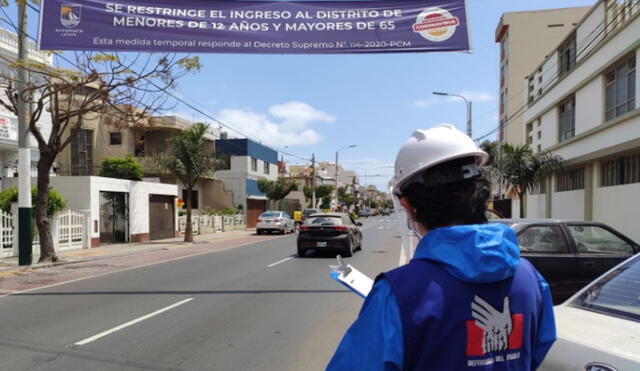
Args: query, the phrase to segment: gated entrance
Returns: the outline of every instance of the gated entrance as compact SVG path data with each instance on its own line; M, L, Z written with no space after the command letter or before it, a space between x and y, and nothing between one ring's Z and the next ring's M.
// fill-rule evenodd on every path
M125 243L129 243L129 194L124 192L100 192L100 243L104 244Z
M149 195L149 238L152 240L176 237L175 236L175 214L174 208L175 196L158 195Z

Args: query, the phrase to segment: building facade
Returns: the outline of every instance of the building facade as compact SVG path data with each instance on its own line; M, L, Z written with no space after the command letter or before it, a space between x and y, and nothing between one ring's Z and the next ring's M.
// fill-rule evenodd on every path
M544 58L539 58L539 65L532 68L527 79L527 107L523 116L526 126L526 136L535 152L552 152L563 157L567 166L565 170L549 178L539 190L526 197L526 216L592 220L607 223L636 240L640 240L640 231L637 227L637 221L640 217L640 88L637 66L640 55L640 0L623 1L599 0L586 14L573 30Z
M525 88L525 77L529 74L541 57L549 52L572 30L583 15L588 11L589 7L569 8L506 13L503 14L497 27L495 41L500 44L499 118L500 127L499 140L515 144L526 144L525 128L522 112L526 101L522 92Z
M18 176L18 168L17 164L18 152L18 119L14 114L2 106L0 106L0 178L4 179ZM9 65L17 59L17 35L4 29L0 28L0 73L4 76L13 76L16 74ZM32 61L51 66L54 58L50 55L37 51L34 42L28 41L26 45L27 58ZM31 176L37 176L36 164L39 158L36 139L30 136L29 142L32 149L31 153L32 167ZM42 132L47 138L50 132L51 122L50 114L46 111L41 114L39 124ZM30 74L32 79L36 79L38 77Z
M258 179L262 178L275 181L278 177L278 159L276 151L268 147L248 139L220 139L215 141L215 149L230 156L229 168L225 170L217 170L216 178L224 181L224 189L232 194L234 206L242 205L243 209L247 211L247 227L254 228L259 214L267 209L267 197L258 188Z

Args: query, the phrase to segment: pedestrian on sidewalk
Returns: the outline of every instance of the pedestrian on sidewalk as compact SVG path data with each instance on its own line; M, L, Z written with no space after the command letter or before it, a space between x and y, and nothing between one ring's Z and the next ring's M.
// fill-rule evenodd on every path
M541 363L556 338L551 296L547 283L529 262L519 257L519 247L513 230L501 223L488 224L485 213L491 187L481 168L489 156L475 145L472 139L451 125L443 124L427 130L417 130L399 151L396 159L393 195L406 211L409 227L421 238L410 263L380 275L366 299L357 319L344 336L327 370L535 370Z

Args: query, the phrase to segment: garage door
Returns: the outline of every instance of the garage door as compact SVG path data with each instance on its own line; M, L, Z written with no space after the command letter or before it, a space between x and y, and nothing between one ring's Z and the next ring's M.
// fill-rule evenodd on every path
M257 223L258 216L265 211L266 201L262 200L247 199L247 228L255 228Z
M173 196L157 195L149 195L149 236L151 240L170 238L175 237L175 224L174 203L175 197Z

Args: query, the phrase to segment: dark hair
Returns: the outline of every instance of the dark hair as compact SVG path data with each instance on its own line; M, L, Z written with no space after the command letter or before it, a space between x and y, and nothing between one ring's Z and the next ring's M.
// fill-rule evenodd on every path
M448 174L460 172L461 166L475 162L475 158L471 157L454 160L434 167L424 172L422 176L425 182L412 182L402 190L402 196L407 197L410 204L415 210L415 219L430 230L444 226L487 223L486 210L491 188L490 183L483 174L471 178L430 187L424 185L431 183L427 180L438 177L446 179Z

